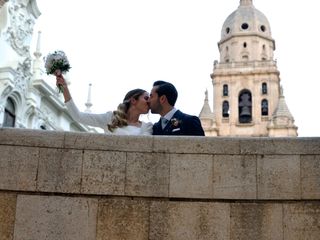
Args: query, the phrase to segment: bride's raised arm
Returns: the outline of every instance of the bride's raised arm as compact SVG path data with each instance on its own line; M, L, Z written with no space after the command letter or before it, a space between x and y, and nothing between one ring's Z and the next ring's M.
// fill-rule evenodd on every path
M113 115L112 111L111 111L101 114L88 113L79 111L79 110L76 105L72 99L71 95L66 82L62 74L56 76L56 84L60 86L62 86L64 99L65 99L65 103L69 113L75 121L84 124L96 127L99 127L105 130L107 126L111 121Z

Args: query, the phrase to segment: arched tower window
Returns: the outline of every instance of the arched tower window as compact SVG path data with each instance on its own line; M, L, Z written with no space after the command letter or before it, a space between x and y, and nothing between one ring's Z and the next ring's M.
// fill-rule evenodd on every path
M222 116L225 118L229 117L229 102L228 101L224 101L222 107Z
M261 101L261 115L264 116L268 116L268 100L264 99Z
M244 90L240 92L238 101L239 101L238 105L239 115L239 122L242 123L250 123L252 120L252 97L251 92L247 90Z
M249 56L247 55L243 55L242 58L243 60L248 61L249 60Z
M4 116L3 127L14 127L15 125L15 117L16 119L15 112L15 108L14 103L12 99L8 98L7 101L5 108Z
M223 96L228 96L228 86L229 85L225 84L223 86Z
M262 94L267 94L267 83L263 82L265 83L262 83Z
M246 48L247 47L247 43L245 41L243 44L243 48Z

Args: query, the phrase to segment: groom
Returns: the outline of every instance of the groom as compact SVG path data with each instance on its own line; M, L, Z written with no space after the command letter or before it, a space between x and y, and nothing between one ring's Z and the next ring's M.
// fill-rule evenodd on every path
M205 135L199 118L198 117L185 114L175 108L174 106L176 102L178 95L177 91L173 84L163 81L156 81L153 85L150 95L149 101L149 105L152 113L156 113L161 115L160 120L154 124L153 129L153 135L174 135L179 136L183 135L188 136L203 136Z

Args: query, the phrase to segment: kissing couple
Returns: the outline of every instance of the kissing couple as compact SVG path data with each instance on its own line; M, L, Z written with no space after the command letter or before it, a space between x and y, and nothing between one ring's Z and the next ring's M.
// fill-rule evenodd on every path
M119 104L116 110L100 114L88 113L79 111L73 100L63 75L56 75L56 82L57 86L62 87L65 104L72 118L80 123L96 127L102 128L106 134L119 135L159 135L182 136L205 136L200 120L197 116L188 115L175 108L175 104L178 96L178 93L174 85L165 81L155 81L151 90L150 94L145 90L139 88L131 90L125 95L123 102ZM140 121L140 114L146 114L150 111L155 114L160 114L160 120L155 123Z

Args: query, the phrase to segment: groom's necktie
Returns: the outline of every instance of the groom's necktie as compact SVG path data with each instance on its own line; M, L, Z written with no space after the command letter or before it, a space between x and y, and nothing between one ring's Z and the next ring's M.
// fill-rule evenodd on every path
M161 117L161 121L162 129L164 129L167 124L169 121L170 120L165 119L167 118Z

